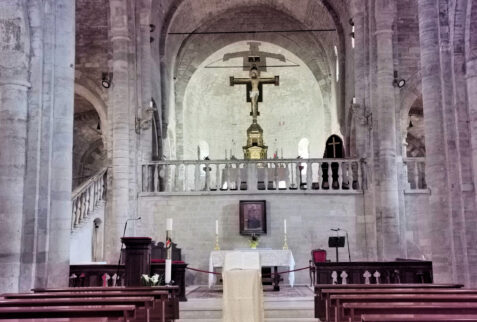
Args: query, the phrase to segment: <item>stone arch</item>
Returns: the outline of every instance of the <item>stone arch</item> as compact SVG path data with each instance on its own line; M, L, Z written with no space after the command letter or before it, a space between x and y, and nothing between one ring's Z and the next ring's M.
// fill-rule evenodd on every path
M411 77L407 83L406 87L401 91L400 112L400 120L399 118L401 133L400 142L404 142L407 134L406 130L408 125L409 119L408 115L412 106L417 99L422 96L421 83L421 75L420 71Z
M337 29L338 39L334 42L339 46L340 66L343 80L347 79L348 67L352 68L352 64L348 65L346 34L346 28L349 19L348 4L345 0L302 0L303 4L262 1L258 0L247 0L239 3L219 1L215 4L201 5L201 1L177 0L167 8L163 20L160 24L161 28L159 39L159 56L161 73L162 105L165 110L166 119L169 114L169 109L173 106L174 92L171 88L176 80L172 66L176 66L177 52L179 52L187 36L180 36L182 40L171 46L171 36L167 33L176 31L191 32L204 29L204 22L221 15L229 9L234 10L241 7L252 6L262 6L270 10L280 11L284 15L294 19L305 28L312 28L325 19L328 23L328 27L333 24ZM346 86L350 86L349 82L340 81L336 89L338 117L341 126L344 130L345 108ZM177 23L177 19L186 12L187 20ZM316 8L321 8L321 15L317 14ZM177 25L181 25L180 31L173 28ZM155 7L155 11L160 12L162 8ZM296 9L304 7L308 9L304 11ZM215 13L207 8L215 8ZM188 13L194 12L193 17ZM266 38L265 41L273 42ZM320 15L320 19L315 18ZM313 59L309 53L308 56ZM180 123L178 129L180 130Z
M88 100L95 109L99 116L101 123L101 128L103 132L103 139L107 138L107 135L109 127L108 126L107 107L105 103L101 97L95 91L91 90L86 86L78 82L75 82L74 93Z

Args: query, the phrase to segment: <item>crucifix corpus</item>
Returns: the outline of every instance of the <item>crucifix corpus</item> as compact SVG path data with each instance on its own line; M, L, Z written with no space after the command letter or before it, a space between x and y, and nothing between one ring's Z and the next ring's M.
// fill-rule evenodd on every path
M257 118L259 114L258 107L258 103L262 95L262 84L275 84L275 86L279 86L279 76L276 76L268 78L261 78L257 67L254 63L249 72L250 78L240 78L230 77L230 86L239 85L247 85L247 98L250 97L251 107L252 124L250 126L247 130L247 144L243 146L244 158L250 160L255 160L266 159L268 147L264 145L263 134L263 130L257 122Z
M232 76L230 78L230 86L239 85L247 85L247 88L250 88L250 91L246 94L250 96L251 106L251 115L253 119L253 123L257 123L257 116L259 115L258 106L259 99L262 95L262 84L274 84L275 86L279 86L279 76L270 77L266 78L261 78L258 69L254 63L251 68L249 73L250 77L248 78L236 78Z

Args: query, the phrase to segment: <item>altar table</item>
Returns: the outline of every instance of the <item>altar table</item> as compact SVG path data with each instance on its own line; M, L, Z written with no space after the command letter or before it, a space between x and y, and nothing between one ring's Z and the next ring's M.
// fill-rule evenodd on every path
M295 262L291 250L281 250L259 249L251 249L249 250L241 250L239 251L254 252L258 252L260 257L260 263L262 267L272 267L277 266L288 267L289 270L293 270L295 267ZM224 263L225 255L229 252L235 252L231 250L229 251L221 251L211 251L209 259L209 271L214 271L214 268L219 267L223 267ZM216 283L217 279L215 274L209 274L208 284L210 289ZM288 273L288 279L289 283L293 288L295 277L294 272Z

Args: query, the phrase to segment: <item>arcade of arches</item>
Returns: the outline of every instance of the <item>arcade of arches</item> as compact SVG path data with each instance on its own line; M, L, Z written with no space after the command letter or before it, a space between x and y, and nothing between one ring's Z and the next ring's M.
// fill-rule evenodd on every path
M0 2L0 245L0 292L68 285L69 264L96 262L117 263L125 221L141 216L141 221L130 221L126 234L164 240L166 217L174 220L174 240L182 249L183 258L192 267L208 269L208 255L215 245L215 224L217 220L222 250L247 247L248 239L239 233L239 200L267 200L267 234L261 236L260 247L279 248L283 245L283 220L288 222L288 244L299 267L308 265L310 249L325 248L331 227L347 229L353 260L429 259L433 262L435 281L477 285L477 203L477 0L229 0L90 0L62 1L13 0ZM206 276L187 271L187 284L206 284ZM297 284L308 282L307 272L296 273Z

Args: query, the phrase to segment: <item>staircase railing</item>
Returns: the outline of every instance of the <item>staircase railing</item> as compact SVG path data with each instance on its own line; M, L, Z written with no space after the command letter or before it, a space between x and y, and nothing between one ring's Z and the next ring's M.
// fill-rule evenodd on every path
M107 168L104 168L73 190L72 195L72 219L71 228L72 230L83 222L87 218L89 214L93 212L100 201L104 199L106 180Z

